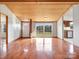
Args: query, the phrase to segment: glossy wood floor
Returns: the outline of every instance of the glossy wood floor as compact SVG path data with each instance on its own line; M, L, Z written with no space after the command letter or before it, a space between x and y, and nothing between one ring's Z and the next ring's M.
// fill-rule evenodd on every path
M0 49L0 59L79 59L79 48L75 46L72 44L66 42L66 41L56 38L34 38L30 39L19 39L10 44L6 50L6 47L5 46L1 48Z

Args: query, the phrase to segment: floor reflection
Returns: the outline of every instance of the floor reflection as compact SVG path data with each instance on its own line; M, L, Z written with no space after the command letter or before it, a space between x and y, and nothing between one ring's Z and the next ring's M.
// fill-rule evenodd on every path
M70 54L74 54L74 44L73 46L74 43L73 38L65 38L64 40L68 41L70 44L68 44L68 53Z
M36 50L39 51L52 51L52 38L38 38L34 39L36 40Z
M2 51L6 52L6 39L2 39L1 46Z
M44 43L44 51L52 51L52 38L45 38L44 41L45 45Z
M4 39L2 39L0 49L0 58L2 58L6 55L7 49L6 44L6 40Z
M71 43L69 46L69 53L72 54L74 53L74 47Z
M35 39L36 43L36 50L39 51L43 51L44 49L44 41L43 40L45 39L41 38L37 38Z

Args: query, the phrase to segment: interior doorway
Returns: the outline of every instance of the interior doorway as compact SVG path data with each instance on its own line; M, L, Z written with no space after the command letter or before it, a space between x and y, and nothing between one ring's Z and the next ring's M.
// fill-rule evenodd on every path
M22 21L21 24L21 28L22 26L21 31L21 37L24 38L30 38L30 22L28 21Z
M73 21L64 21L64 38L73 38Z

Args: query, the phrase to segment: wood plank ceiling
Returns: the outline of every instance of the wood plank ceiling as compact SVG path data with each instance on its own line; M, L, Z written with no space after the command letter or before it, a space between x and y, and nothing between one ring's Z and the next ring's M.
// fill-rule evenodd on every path
M0 0L0 2L79 2L79 0Z
M20 20L24 20L31 19L34 21L57 21L62 14L63 16L63 12L64 13L69 9L72 4L64 3L60 3L46 2L38 2L40 3L32 2L4 2L1 4L6 4L15 14Z

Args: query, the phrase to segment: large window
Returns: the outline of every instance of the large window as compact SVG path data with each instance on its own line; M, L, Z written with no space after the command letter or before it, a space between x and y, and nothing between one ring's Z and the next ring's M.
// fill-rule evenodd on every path
M36 29L37 32L52 32L51 27L50 25L46 25L44 26L37 26Z
M43 32L43 26L37 26L37 32Z
M50 25L46 25L45 28L45 32L51 32L51 26Z

